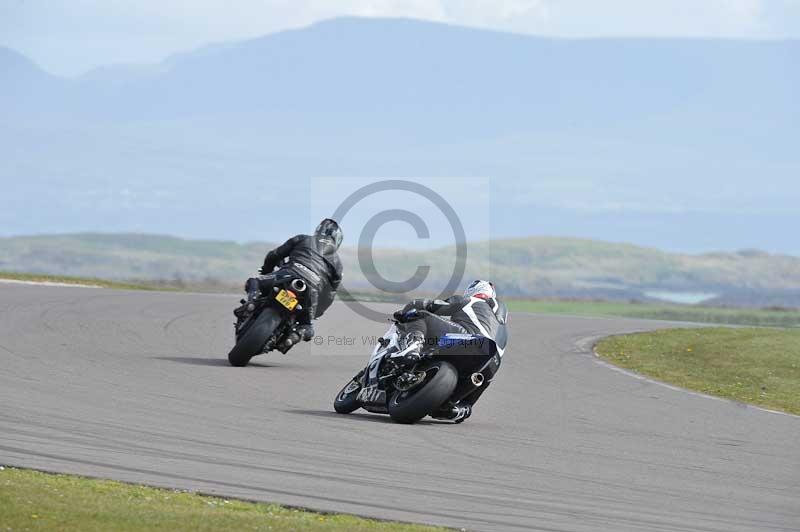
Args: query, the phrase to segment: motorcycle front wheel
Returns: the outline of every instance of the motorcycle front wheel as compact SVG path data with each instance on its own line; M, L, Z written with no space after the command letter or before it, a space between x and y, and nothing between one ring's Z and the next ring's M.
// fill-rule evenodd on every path
M360 408L360 405L357 399L358 394L362 387L354 380L352 380L339 392L334 401L334 408L337 413L344 414L349 414Z

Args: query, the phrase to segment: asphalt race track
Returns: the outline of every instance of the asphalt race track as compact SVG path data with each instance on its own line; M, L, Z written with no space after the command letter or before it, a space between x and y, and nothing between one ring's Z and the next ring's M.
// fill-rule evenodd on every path
M332 397L366 362L368 350L360 337L382 334L387 327L363 320L339 302L317 326L324 346L304 345L289 354L257 357L249 368L230 368L225 357L231 345L233 296L120 291L0 284L0 463L123 480L339 512L481 530L607 531L800 531L800 419L673 389L625 374L597 362L590 352L593 339L605 335L667 326L661 322L511 315L512 342L496 381L482 399L472 418L460 425L431 421L411 426L394 425L384 416L363 413L344 416L332 412ZM355 346L328 345L328 335L353 338Z

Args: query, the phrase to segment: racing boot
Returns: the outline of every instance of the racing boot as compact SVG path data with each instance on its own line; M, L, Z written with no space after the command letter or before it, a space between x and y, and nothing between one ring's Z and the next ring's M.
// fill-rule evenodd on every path
M456 422L456 424L461 423L471 416L471 405L467 404L462 405L457 404L455 405L447 406L436 412L431 416L436 419L449 420Z
M315 331L312 324L303 324L299 325L296 329L297 333L303 341L307 342L313 339L315 335Z
M251 301L257 298L260 294L260 284L258 278L249 278L245 284L245 291L247 294L247 302Z

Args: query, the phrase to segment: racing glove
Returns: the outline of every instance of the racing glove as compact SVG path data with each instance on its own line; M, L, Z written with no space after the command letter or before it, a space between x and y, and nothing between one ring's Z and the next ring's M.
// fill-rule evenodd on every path
M393 317L395 321L402 323L409 321L413 319L418 315L418 311L415 309L406 310L404 309L393 312Z

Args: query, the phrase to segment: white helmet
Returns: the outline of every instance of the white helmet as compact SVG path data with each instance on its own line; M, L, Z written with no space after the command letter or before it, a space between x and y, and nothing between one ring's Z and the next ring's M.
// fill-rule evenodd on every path
M483 299L494 299L496 296L496 292L493 283L483 280L475 280L465 289L464 294L465 297L477 297Z

